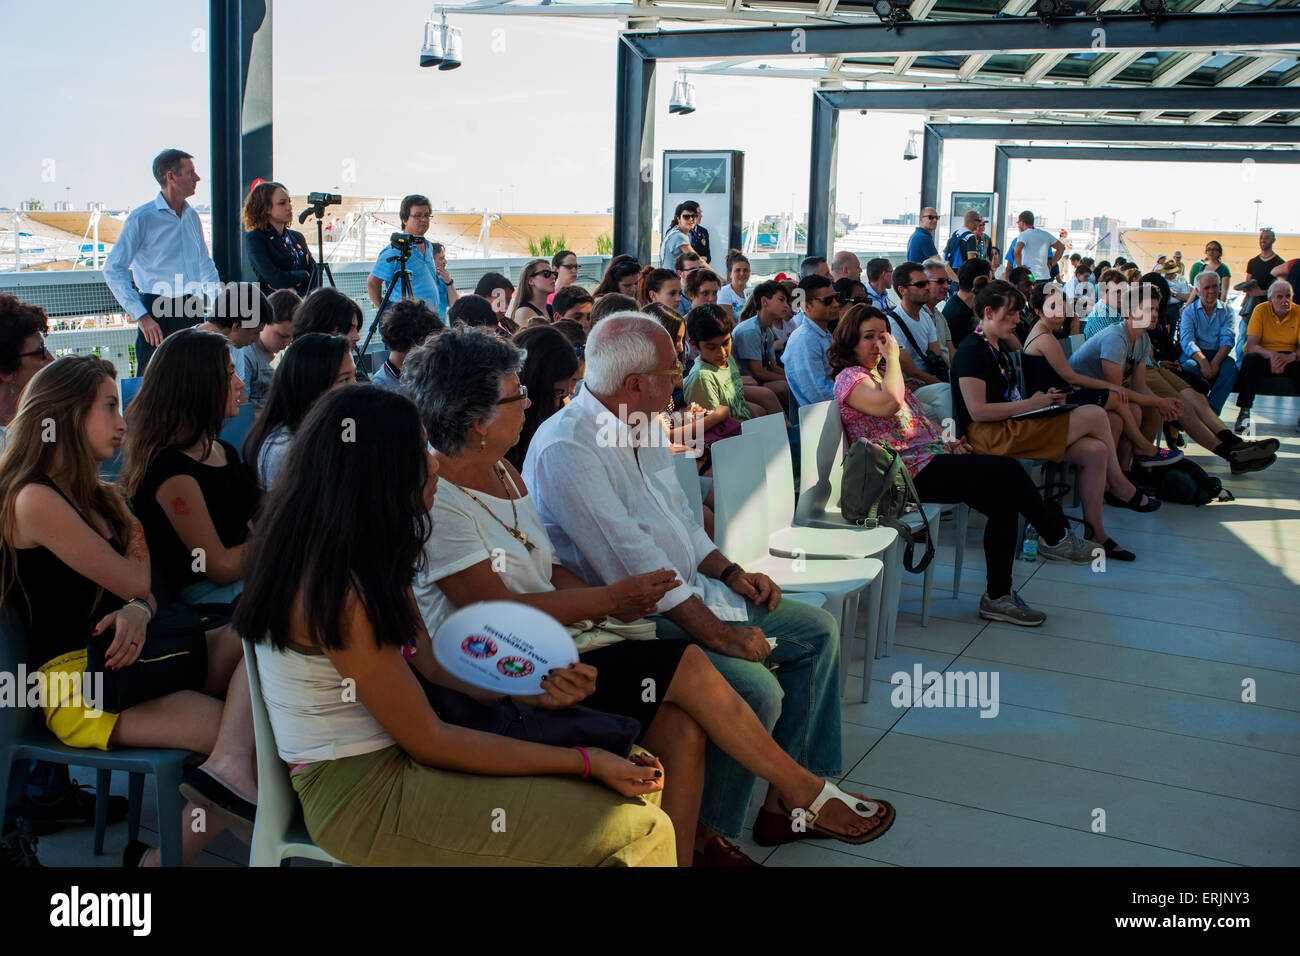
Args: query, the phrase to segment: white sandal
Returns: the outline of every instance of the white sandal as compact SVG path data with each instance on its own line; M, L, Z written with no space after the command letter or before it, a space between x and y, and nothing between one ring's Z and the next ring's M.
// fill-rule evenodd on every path
M882 800L869 800L847 793L830 781L825 781L822 790L806 810L802 810L802 821L817 833L851 844L861 844L872 841L889 829L895 819L895 811L892 805ZM879 819L879 824L866 832L856 835L841 834L817 824L817 820L823 808L831 800L840 800L862 820ZM793 821L801 811L790 813ZM879 816L882 806L886 811L883 817Z

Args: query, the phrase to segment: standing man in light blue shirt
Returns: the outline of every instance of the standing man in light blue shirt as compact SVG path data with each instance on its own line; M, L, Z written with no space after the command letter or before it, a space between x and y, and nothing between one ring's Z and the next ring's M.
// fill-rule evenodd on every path
M138 375L142 375L150 357L165 336L202 321L206 310L204 298L214 299L220 290L221 279L206 245L199 216L186 200L195 194L199 179L191 155L179 149L166 149L153 160L152 173L162 189L152 202L135 208L128 217L105 262L103 273L106 283L127 316L137 322L136 354Z
M805 320L790 337L783 356L786 374L793 405L802 406L834 399L834 384L827 352L832 342L830 327L838 318L839 311L833 283L822 275L810 275L800 280L799 287L804 303Z
M446 271L445 251L441 244L426 241L424 237L431 225L431 203L427 197L415 193L403 198L399 211L402 231L412 236L411 257L407 264L411 279L413 300L423 300L445 323L450 304L458 298L452 278ZM380 304L387 286L398 270L398 257L395 249L387 246L380 254L366 283L368 296L377 309ZM401 299L400 287L390 296L390 301Z
M1210 269L1198 273L1195 284L1197 298L1188 303L1180 312L1179 335L1183 353L1182 366L1188 373L1199 376L1209 386L1208 401L1215 414L1219 415L1237 379L1238 367L1231 353L1235 340L1234 318L1226 305L1219 301L1221 284L1220 276Z

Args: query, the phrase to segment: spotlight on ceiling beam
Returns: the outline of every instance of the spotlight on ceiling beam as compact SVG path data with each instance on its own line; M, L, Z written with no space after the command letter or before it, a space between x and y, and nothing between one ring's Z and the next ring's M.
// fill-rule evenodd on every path
M912 17L908 11L911 0L874 0L872 7L876 15L885 25L887 30L893 29L903 23L911 21Z
M669 105L669 114L684 115L694 112L696 108L694 86L682 72L674 83Z
M1045 27L1050 29L1054 22L1064 15L1068 15L1065 5L1059 0L1036 0L1034 7L1035 14Z
M903 157L904 161L910 161L918 158L917 149L917 138L919 135L919 130L911 130L903 152Z
M1151 21L1154 24L1158 22L1159 18L1167 12L1165 0L1139 0L1139 8Z
M449 26L446 22L445 11L441 11L441 22L434 20L432 15L425 23L424 40L420 55L419 63L420 67L436 67L444 71L457 68L462 65L463 38L461 28Z

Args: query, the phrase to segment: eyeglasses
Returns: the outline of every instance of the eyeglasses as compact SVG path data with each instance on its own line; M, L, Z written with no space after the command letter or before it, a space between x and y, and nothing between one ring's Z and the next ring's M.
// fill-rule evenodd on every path
M679 362L667 369L655 370L650 370L639 373L646 375L683 375L683 365Z
M507 404L519 401L528 401L528 390L526 386L520 385L520 390L518 394L498 400L496 404L501 405Z
M579 269L579 264L575 263L570 264L566 263L560 266L559 268L570 269L575 270L575 271Z
M35 357L44 360L51 354L43 341L42 345L37 349L29 352L19 353L19 358L28 357Z

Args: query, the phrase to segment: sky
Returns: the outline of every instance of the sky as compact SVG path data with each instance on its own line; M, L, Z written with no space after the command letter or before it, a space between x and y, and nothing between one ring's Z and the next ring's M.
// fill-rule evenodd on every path
M417 68L423 25L430 9L423 0L274 0L274 175L296 193L338 189L352 195L427 194L438 208L539 212L603 212L612 205L615 62L616 21L449 15L465 32L464 66L451 72ZM159 149L176 145L196 155L200 176L209 171L207 0L130 0L118 4L0 1L0 126L7 142L0 152L0 207L37 197L47 204L70 198L75 209L94 199L120 209L146 202L157 192L148 167ZM1013 161L1011 208L1031 208L1053 229L1067 216L1113 215L1134 226L1144 217L1174 219L1180 229L1252 231L1256 223L1300 234L1295 166L1203 165ZM810 81L694 76L698 111L682 118L666 112L676 69L657 72L656 149L739 149L745 152L745 218L791 210L806 215L812 87ZM846 112L840 115L838 210L868 223L916 209L921 163L901 158L910 131L922 127L924 116ZM994 147L965 141L945 146L943 190L991 190ZM210 203L207 182L202 182L195 203Z

